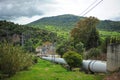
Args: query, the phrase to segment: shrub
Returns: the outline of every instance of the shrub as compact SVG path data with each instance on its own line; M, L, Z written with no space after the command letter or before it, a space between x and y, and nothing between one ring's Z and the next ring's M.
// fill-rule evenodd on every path
M38 59L35 55L33 58L33 62L34 64L38 63Z
M63 55L67 50L66 46L62 45L58 46L58 48L56 50L56 51L62 58Z
M82 56L79 54L73 51L70 51L66 52L63 56L63 57L66 61L70 67L70 69L71 71L73 67L80 67L82 64Z
M92 48L88 51L87 55L87 59L97 59L97 57L99 57L101 52L100 49L96 48Z
M58 46L58 49L57 47L56 51L62 58L64 54L65 53L70 50L74 50L74 47L69 45L61 44L63 45Z
M25 52L22 48L18 46L14 46L11 44L6 43L2 43L0 46L0 70L2 74L8 74L10 76L14 74L18 71L25 69L27 69L31 64L32 66L32 60L31 55Z

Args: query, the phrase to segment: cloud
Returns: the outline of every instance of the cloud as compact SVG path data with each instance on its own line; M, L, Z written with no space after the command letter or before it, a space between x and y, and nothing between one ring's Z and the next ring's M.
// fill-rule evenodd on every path
M28 23L42 17L49 16L53 16L65 14L72 14L81 16L81 13L91 4L96 0L0 0L0 19L4 19L9 20L22 24ZM106 19L111 19L115 18L120 17L120 4L119 6L120 0L103 0L100 4L84 16L90 17L88 16L94 16L98 18L103 20ZM101 0L97 0L98 3Z
M36 15L37 16L29 17L21 17L14 19L11 20L12 22L22 24L27 24L33 21L40 19L42 16Z
M52 0L51 1L49 0L0 0L0 18L3 19L8 19L22 17L20 16L25 17L25 16L28 17L32 17L36 15L43 15L46 7L46 11L47 9L46 5L51 4L52 4Z

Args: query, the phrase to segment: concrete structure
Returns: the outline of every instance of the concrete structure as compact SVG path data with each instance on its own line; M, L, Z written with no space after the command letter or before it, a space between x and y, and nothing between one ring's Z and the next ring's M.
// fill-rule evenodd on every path
M120 68L120 44L110 44L109 46L108 44L107 51L107 69L109 72L113 72L119 70Z

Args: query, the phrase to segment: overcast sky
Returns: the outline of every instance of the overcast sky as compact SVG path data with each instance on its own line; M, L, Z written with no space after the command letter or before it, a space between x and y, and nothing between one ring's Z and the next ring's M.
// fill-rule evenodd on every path
M82 16L81 13L93 3L95 2L97 3L90 7L92 8L95 5L102 0L0 0L0 20L8 20L12 21L16 23L22 24L26 24L33 21L43 17L49 16L53 16L65 14L72 14ZM108 19L115 20L120 20L120 0L103 0L101 3L88 13L85 15L83 15L88 17L90 16L94 16L102 20Z

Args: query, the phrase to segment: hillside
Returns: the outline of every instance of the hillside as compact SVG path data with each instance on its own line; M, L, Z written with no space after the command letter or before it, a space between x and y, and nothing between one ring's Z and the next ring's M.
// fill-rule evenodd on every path
M73 28L77 22L78 21L81 19L85 18L83 17L78 16L67 14L66 15L62 15L58 16L48 17L42 18L27 25L31 25L29 26L33 25L31 26L43 28L46 26L51 26L67 29L65 28L69 29Z
M56 41L57 37L57 34L50 31L45 30L31 27L28 26L15 24L11 22L4 21L0 21L0 42L4 41L5 40L9 42L10 43L14 43L15 45L19 45L24 46L25 49L29 51L34 51L36 47L40 45L44 42L48 41L53 42L51 41Z
M46 26L52 26L66 29L70 29L68 30L72 29L79 20L85 18L85 17L78 16L67 14L66 15L62 15L58 16L48 17L42 18L29 24L28 25L36 27L44 28ZM100 22L97 27L98 29L103 30L116 31L120 31L120 21L116 21L104 20L105 21L100 21Z
M114 31L118 31L119 33L120 29L120 21L116 21L104 20L105 21L100 21L99 25L97 27L98 29L105 30Z

